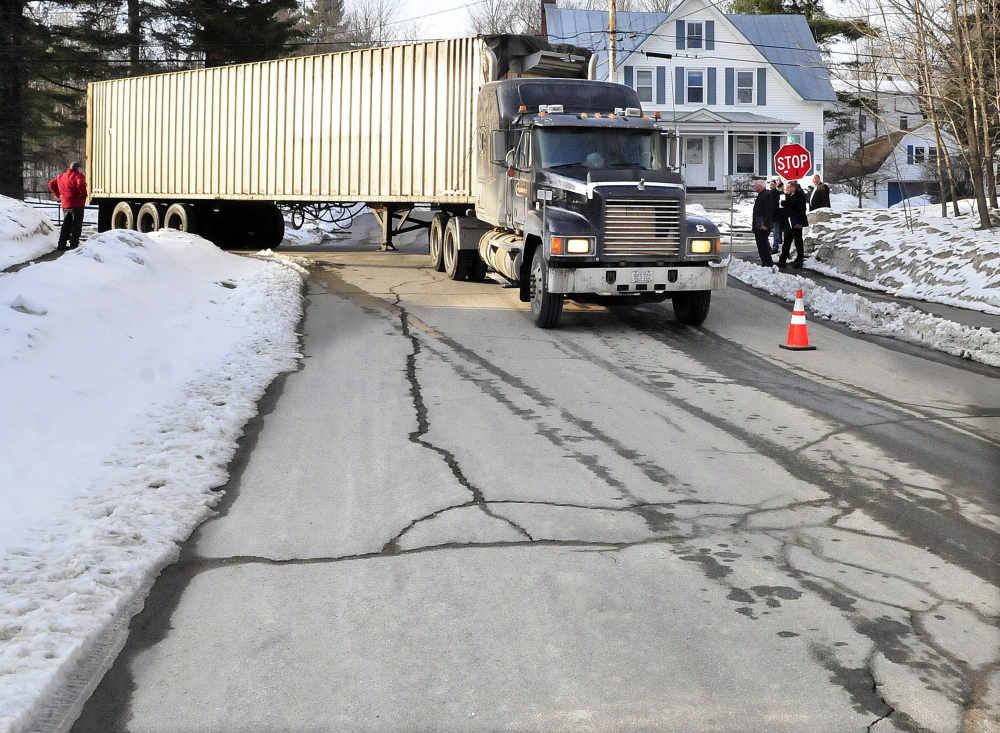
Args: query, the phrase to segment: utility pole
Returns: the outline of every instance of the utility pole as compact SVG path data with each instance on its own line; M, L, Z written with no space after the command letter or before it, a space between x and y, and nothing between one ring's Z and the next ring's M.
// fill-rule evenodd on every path
M609 0L609 56L608 81L614 82L614 77L616 70L616 0Z

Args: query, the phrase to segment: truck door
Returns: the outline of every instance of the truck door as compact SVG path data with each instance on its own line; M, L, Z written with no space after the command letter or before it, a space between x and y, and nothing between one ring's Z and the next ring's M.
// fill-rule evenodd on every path
M521 229L526 218L532 182L530 132L526 130L522 134L517 147L514 152L513 170L514 174L509 180L508 210L510 215L508 226L515 229Z

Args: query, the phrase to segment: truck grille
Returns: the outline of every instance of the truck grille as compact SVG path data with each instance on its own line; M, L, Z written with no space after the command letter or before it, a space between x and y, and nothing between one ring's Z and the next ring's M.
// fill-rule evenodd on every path
M681 236L681 206L680 199L672 198L646 201L618 199L608 199L605 210L606 232L604 242L604 254L609 255L657 255L674 256L680 252Z

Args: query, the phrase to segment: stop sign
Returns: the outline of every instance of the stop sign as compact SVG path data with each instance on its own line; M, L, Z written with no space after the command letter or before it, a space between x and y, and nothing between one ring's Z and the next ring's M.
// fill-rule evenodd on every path
M777 152L774 157L775 171L787 180L796 180L805 176L812 167L811 156L808 150L798 143L783 145Z

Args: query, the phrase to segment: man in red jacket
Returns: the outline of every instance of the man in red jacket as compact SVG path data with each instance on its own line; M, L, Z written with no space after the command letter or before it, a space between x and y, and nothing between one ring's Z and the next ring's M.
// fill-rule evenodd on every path
M78 247L81 234L86 201L88 194L85 177L80 171L81 166L80 162L73 162L64 173L50 181L48 185L53 195L60 199L64 217L58 243L58 250L70 249Z

